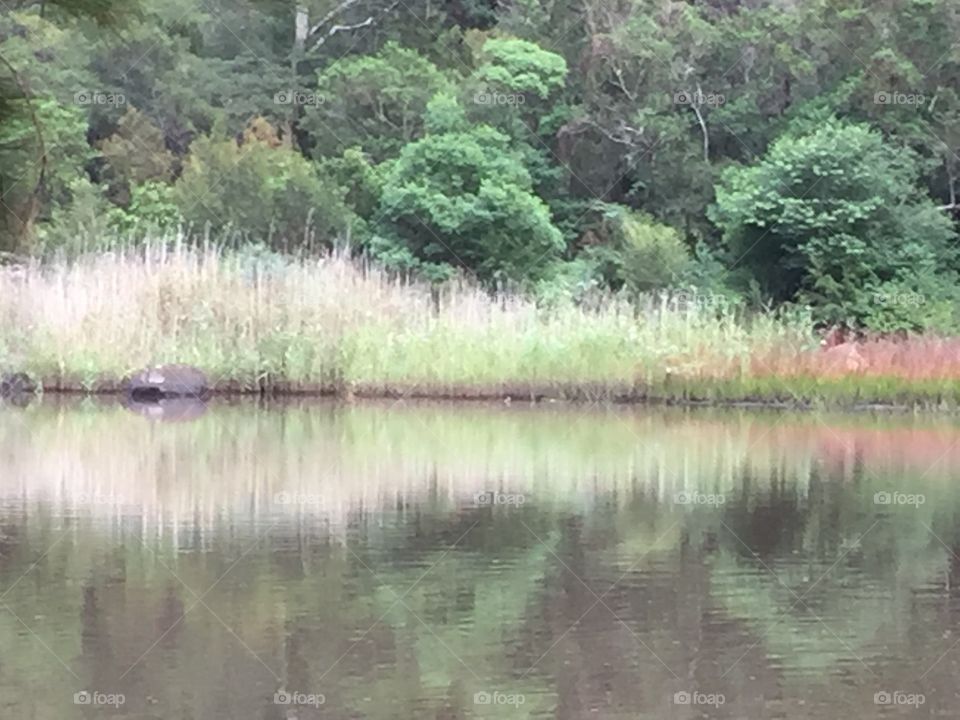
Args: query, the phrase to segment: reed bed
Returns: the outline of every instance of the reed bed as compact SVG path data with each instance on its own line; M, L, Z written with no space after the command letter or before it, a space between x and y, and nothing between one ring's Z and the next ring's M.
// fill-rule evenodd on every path
M801 317L768 313L747 315L722 306L652 296L633 302L612 294L589 302L543 305L520 293L490 293L464 280L437 290L336 254L318 258L245 254L179 241L0 268L0 371L27 372L48 391L113 391L122 386L125 377L147 365L174 362L195 365L206 372L219 392L340 394L350 396L699 401L956 403L960 396L960 341L934 338L871 341L857 345L858 358L822 348L810 323Z

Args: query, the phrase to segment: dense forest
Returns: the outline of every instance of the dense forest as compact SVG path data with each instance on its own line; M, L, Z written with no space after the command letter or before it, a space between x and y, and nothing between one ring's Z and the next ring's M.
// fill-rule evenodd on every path
M268 252L346 251L403 274L438 281L463 273L490 287L521 286L543 299L580 298L597 288L627 293L678 289L753 306L805 305L821 325L845 324L879 330L954 330L958 322L957 189L960 161L960 5L950 0L385 0L63 0L40 2L9 0L0 9L0 245L6 259L97 250L178 231L192 238Z

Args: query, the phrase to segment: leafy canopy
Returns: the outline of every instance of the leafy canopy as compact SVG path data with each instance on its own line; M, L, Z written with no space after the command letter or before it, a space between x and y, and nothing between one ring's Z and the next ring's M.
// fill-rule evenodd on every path
M780 137L757 165L729 168L718 187L711 217L721 229L733 265L744 268L766 295L777 301L796 301L814 306L816 317L823 322L890 326L892 319L886 311L875 317L880 304L875 297L913 287L915 292L952 283L943 269L955 264L954 231L950 220L919 187L920 163L912 151L886 142L879 132L867 126L830 120L811 133Z
M537 277L563 247L561 234L553 224L546 204L532 192L532 178L510 146L509 138L489 126L479 125L464 129L455 128L430 134L406 146L385 174L380 209L384 222L376 245L379 256L396 267L419 268L441 278L461 266L486 282ZM436 101L444 117L457 121L447 98Z
M281 141L273 129L263 119L253 122L241 141L204 138L194 143L182 175L175 185L175 200L184 218L194 225L231 229L253 240L265 240L278 247L295 247L315 236L325 243L339 235L349 224L350 215L343 201L343 189L334 186L319 175L315 165Z

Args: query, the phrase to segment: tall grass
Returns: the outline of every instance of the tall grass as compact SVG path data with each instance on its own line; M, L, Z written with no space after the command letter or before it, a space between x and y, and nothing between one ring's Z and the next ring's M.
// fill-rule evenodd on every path
M765 322L743 325L730 312L715 316L696 308L682 311L658 300L635 306L612 298L595 310L568 306L545 309L521 295L491 295L464 282L433 296L427 286L397 280L374 268L358 265L339 255L319 259L253 258L180 244L85 256L69 261L39 263L0 272L0 364L32 373L48 388L93 388L114 386L129 372L150 363L183 362L201 366L222 388L336 390L348 387L360 392L471 395L630 392L675 373L687 377L709 376L742 365L757 346L771 347L786 338L799 343L804 330Z
M915 361L928 357L928 345L913 355L884 350L884 372L866 376L861 367L827 372L836 359L821 351L809 322L768 314L745 316L722 306L652 296L632 303L613 295L588 304L541 305L520 293L491 294L465 281L432 293L430 286L402 280L339 255L313 259L242 254L176 242L0 269L0 370L26 371L51 390L111 390L120 386L125 376L149 364L179 362L200 366L220 390L454 397L548 397L562 399L683 399L744 400L889 399L905 389L935 403L955 394L960 367L953 344L933 356L952 356L949 375L913 372Z

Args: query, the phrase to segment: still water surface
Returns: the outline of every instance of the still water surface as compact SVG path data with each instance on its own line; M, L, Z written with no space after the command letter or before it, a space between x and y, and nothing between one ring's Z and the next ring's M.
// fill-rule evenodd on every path
M0 407L0 717L49 719L106 717L184 720L299 718L734 718L957 717L960 653L960 424L953 418L794 415L777 413L539 408L398 404L211 405L202 415L186 412L180 422L160 422L111 404L45 402L24 408Z

